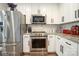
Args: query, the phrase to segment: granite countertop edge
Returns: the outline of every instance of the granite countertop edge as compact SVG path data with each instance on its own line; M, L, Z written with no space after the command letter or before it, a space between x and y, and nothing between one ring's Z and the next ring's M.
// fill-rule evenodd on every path
M62 37L62 38L70 40L74 42L79 43L79 35L73 35L69 34L57 33L46 33L49 35L56 35ZM30 33L26 33L24 34L31 35L31 33Z
M60 33L56 33L53 35L57 35L66 39L70 40L74 42L79 43L79 35L75 35L67 34Z

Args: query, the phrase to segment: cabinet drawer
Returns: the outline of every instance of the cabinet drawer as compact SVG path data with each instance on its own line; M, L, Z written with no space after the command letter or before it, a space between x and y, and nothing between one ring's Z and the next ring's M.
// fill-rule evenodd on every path
M53 35L48 35L48 38L53 38Z
M23 38L29 38L31 36L27 35L24 35Z
M74 42L67 39L64 39L64 43L68 46L71 46L69 47L77 49L77 43Z
M48 35L48 40L53 40L53 35Z

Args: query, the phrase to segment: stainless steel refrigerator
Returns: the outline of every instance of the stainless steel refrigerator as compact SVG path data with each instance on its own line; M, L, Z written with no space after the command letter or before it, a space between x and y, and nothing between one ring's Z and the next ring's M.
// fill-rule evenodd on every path
M0 55L5 56L17 56L21 54L22 52L22 37L21 30L22 32L21 28L21 24L22 22L20 21L24 19L22 14L20 12L16 11L0 11L0 21L1 19L0 23L2 22L2 24L0 24L0 50Z

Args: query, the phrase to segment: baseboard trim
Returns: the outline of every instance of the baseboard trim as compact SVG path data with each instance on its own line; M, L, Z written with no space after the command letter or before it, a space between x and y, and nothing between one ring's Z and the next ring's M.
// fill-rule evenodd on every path
M28 56L29 55L30 57L31 53L32 52L24 52L20 55L24 56L22 55L27 55ZM56 56L58 56L56 52L47 52L47 56L49 53L49 55L56 54Z
M23 52L22 55L30 55L30 52Z
M56 54L56 52L48 52L48 54Z
M48 54L56 54L58 56L56 52L48 52Z

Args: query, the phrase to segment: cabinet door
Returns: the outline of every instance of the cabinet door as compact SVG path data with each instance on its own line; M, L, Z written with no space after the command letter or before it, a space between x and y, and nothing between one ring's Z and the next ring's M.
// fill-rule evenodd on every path
M31 8L31 4L26 4L25 9L26 7L26 24L31 24L31 15L32 9Z
M78 46L77 51L79 57L79 43L78 45L77 48Z
M47 4L40 4L40 10L41 14L45 16L46 15L47 17Z
M61 17L64 16L64 22L63 23L71 22L75 20L75 10L77 9L77 5L72 3L64 3L66 4L61 4L61 8L60 6L61 10L60 11L61 13ZM61 21L62 23L62 18Z
M70 14L70 5L68 4L62 4L61 7L61 15L63 16L60 16L65 18L60 20L63 22L68 22L70 19L69 20L70 16L69 18Z
M64 45L64 52L63 56L70 56L72 51L70 46L69 48L67 45ZM69 52L70 52L70 53L69 54Z
M58 36L56 36L56 53L60 56L62 56L62 50L61 52L62 48L61 50L62 46L62 39Z
M30 45L29 47L30 41L30 36L28 35L23 35L23 52L30 52Z
M40 8L41 8L41 13L44 15L46 15L46 23L48 24L52 24L56 23L57 25L57 22L56 22L58 19L58 12L57 5L55 4L43 4L45 5L42 4Z
M77 15L75 16L77 16L76 20L79 20L79 3L76 3L77 8L76 6Z
M66 15L68 19L67 18L67 22L70 22L75 21L75 14L76 4L71 3L67 5L67 10L66 8L67 12L67 15Z
M56 52L59 56L59 51L60 49L59 44L60 46L60 42L56 37Z
M77 43L69 41L70 40L64 39L64 54L62 55L67 56L77 56ZM70 52L70 53L69 54L69 52Z
M46 11L47 11L46 15L47 13L46 17L47 15L46 22L48 24L52 24L51 21L52 15L53 17L52 13L52 9L50 5L47 5Z
M62 55L67 56L77 56L77 51L75 50L73 50L75 49L69 46L65 45L64 46L64 54ZM69 54L69 52L70 52L70 53Z
M31 4L31 8L32 10L31 14L33 15L37 15L41 12L40 8L40 4L34 3L36 4Z
M48 35L48 52L55 52L55 38L54 40L53 35Z

